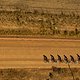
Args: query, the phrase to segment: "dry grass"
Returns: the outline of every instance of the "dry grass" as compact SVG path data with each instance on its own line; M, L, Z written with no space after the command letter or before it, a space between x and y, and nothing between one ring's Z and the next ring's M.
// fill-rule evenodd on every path
M69 69L61 68L56 68L56 69L52 71L53 70L49 70L41 69L43 70L37 69L1 69L0 72L0 80L47 80L49 77L49 80L53 80L53 79L56 80L73 80L72 77L72 76ZM74 74L75 80L77 79L75 78L79 78L80 80L80 69L72 69L72 70ZM53 75L54 76L50 79L49 74L50 71Z
M41 12L41 13L36 10L32 11L33 12L29 11L25 11L21 10L19 11L0 11L0 35L35 35L33 34L38 35L48 35L46 36L52 35L52 36L54 35L67 37L70 36L75 37L73 36L79 37L80 35L80 31L79 24L80 26L79 20L80 22L80 16L78 15L76 15L73 13L69 15L68 14L64 14L63 12L60 14L54 14Z

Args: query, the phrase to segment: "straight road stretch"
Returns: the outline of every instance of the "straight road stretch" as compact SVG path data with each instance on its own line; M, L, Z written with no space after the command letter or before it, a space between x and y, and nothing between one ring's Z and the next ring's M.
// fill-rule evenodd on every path
M43 59L43 55L45 55L49 58L47 59L50 59L50 54L54 55L54 56L57 60L57 54L59 54L63 60L64 57L62 56L65 55L70 59L70 55L72 55L75 59L76 61L77 59L76 53L77 54L79 54L80 56L80 40L76 40L60 39L38 39L24 38L26 39L20 38L22 39L18 38L20 39L14 38L0 38L0 68L51 68L52 66L66 68L68 67L68 64L64 63L59 63L61 62L56 63L48 62L50 63L45 63ZM71 67L75 67L80 68L80 63L70 63L70 64Z

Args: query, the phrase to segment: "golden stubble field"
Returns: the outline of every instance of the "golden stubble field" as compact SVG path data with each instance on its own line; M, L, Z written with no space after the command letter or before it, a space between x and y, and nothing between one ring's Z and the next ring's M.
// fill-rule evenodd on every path
M48 62L50 63L44 63L43 59L43 55L46 55L50 60L50 54L54 55L54 56L57 60L57 54L58 54L63 58L64 53L70 60L70 57L68 56L72 55L77 61L77 57L76 54L80 54L79 51L80 53L80 40L76 40L60 39L35 39L31 38L33 39L28 38L24 39L25 38L19 39L13 38L15 39L9 38L1 38L0 41L0 68L51 68L53 66L57 67L66 68L68 67L68 65L64 63L54 63ZM71 67L78 68L80 68L80 63L75 63L77 64L71 63L70 62Z

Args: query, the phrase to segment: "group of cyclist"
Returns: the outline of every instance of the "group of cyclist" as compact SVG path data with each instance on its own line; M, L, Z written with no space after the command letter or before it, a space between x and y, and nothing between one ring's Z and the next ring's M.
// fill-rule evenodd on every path
M43 55L44 59L45 62L49 62L49 60L52 62L59 62L57 61L61 62L65 62L64 61L68 63L71 62L76 62L76 61L72 55L70 55L70 61L66 55L64 55L64 59L62 59L60 55L57 55L58 59L55 59L53 55L51 53L50 55L50 59L47 59L49 58L45 55ZM75 54L77 55L77 61L80 61L80 55L79 54Z

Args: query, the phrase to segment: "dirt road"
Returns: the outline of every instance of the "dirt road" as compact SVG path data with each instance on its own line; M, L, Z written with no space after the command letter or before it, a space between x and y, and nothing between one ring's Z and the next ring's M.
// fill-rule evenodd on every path
M50 60L50 54L53 54L57 60L57 54L58 54L63 58L64 53L68 58L70 58L69 56L70 54L74 56L75 59L77 59L76 53L77 55L77 53L80 54L80 40L76 40L60 39L28 39L30 38L26 39L17 39L13 38L15 39L10 38L12 39L8 38L9 39L5 38L6 39L2 38L0 40L0 68L50 68L51 66L62 67L68 67L68 65L64 63L54 63L48 62L50 63L44 63L43 58L43 54L45 54ZM75 67L80 68L80 63L75 63L77 64L71 63L70 62L71 67Z

